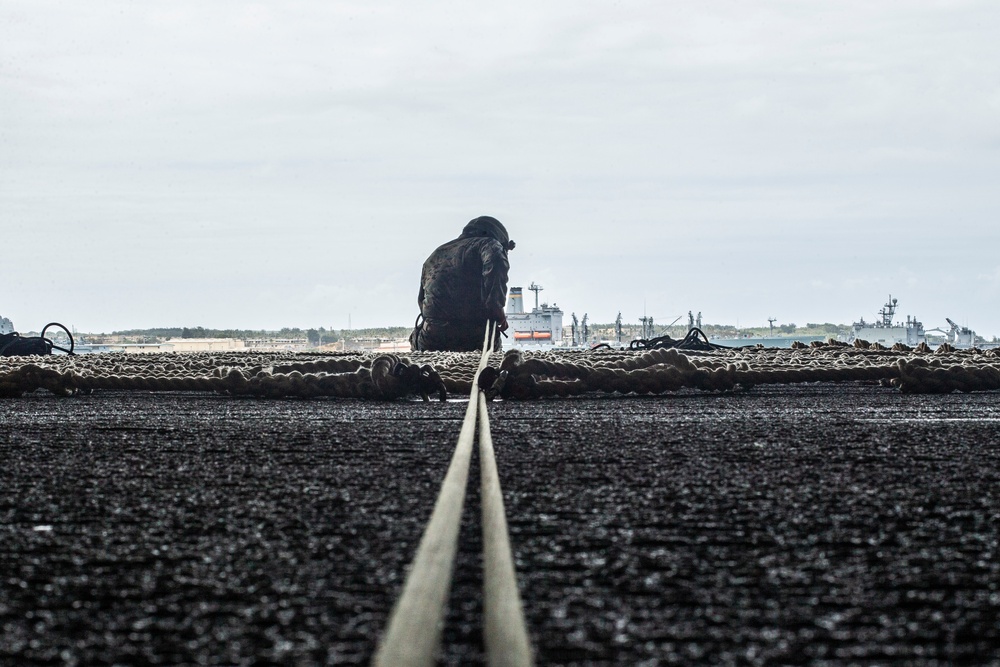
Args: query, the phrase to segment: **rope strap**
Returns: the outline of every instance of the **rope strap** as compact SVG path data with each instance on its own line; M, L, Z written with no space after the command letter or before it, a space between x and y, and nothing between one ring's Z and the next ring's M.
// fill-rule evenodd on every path
M456 448L431 515L413 560L401 594L395 606L373 662L377 667L428 667L435 664L458 543L458 537L476 428L477 412L479 408L480 450L484 468L491 467L491 478L485 471L483 478L483 509L485 588L484 608L489 664L519 666L532 664L520 601L517 591L492 445L489 435L486 407L478 386L479 375L487 365L491 348L491 323L487 323L483 349L472 383L470 398ZM506 655L509 640L519 645L515 656ZM512 633L498 626L520 622Z
M533 664L521 600L519 595L499 477L491 435L485 393L479 393L479 446L481 477L484 587L484 636L488 664L495 667L519 667Z

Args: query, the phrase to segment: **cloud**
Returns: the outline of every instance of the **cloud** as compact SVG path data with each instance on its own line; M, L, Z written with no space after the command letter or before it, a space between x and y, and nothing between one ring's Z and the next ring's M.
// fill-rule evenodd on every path
M978 274L978 279L995 289L1000 289L1000 266L996 266L992 270Z
M778 314L790 321L826 321L852 316L888 291L925 292L927 312L962 307L998 331L996 293L978 304L968 290L943 290L942 285L994 284L992 248L999 240L994 175L1000 169L995 118L1000 91L1000 14L990 2L912 2L903 9L858 1L819 6L799 3L517 2L489 8L461 3L298 2L280 12L266 3L116 2L98 5L10 0L0 8L0 202L10 228L7 279L45 267L59 282L98 285L120 323L157 316L243 326L249 320L304 325L350 308L354 318L408 322L420 262L475 214L494 214L507 223L520 246L512 256L512 281L543 280L547 296L567 309L606 319L646 299L664 312L704 309L717 322ZM55 290L12 303L26 319L43 318L42 301L73 311ZM133 297L141 290L157 294L158 310ZM234 306L270 292L254 310Z

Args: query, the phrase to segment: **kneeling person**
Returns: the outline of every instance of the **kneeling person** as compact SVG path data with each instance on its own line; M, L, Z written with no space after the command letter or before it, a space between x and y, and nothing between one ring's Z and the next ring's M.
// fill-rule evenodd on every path
M496 326L493 351L500 351L500 334L508 328L504 311L509 267L507 252L515 247L504 226L495 218L483 216L469 221L459 237L438 247L423 264L418 300L420 315L410 341L413 349L423 351L481 351L487 320L493 321Z

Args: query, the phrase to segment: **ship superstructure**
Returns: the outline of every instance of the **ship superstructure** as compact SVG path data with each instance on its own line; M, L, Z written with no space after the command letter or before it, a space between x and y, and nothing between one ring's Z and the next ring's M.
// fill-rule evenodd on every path
M13 333L14 329L13 325L10 319L5 317L0 317L0 335L4 334Z
M946 342L956 349L968 349L982 345L984 347L993 347L976 334L976 332L968 327L959 325L948 317L945 318L950 328L947 330L937 328L929 329L928 332L935 332L943 335Z
M851 343L859 339L889 347L897 343L901 343L913 347L926 342L925 331L922 323L915 318L908 315L905 322L893 323L893 319L897 306L898 300L889 295L888 301L878 313L880 318L877 322L868 323L862 317L859 322L853 323L847 342Z
M948 317L945 318L949 325L950 329L947 334L948 342L953 346L957 348L971 348L976 346L977 342L977 336L975 331L967 327L960 326Z
M524 310L522 287L511 287L507 301L506 316L514 347L547 347L561 343L563 335L563 312L556 304L538 303L538 294L544 288L532 282L528 289L535 293L535 306L529 313Z

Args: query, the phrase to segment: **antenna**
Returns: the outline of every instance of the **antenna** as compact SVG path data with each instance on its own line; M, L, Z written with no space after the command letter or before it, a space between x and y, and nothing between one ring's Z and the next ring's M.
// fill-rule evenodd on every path
M879 312L882 319L882 325L886 327L892 327L892 321L896 308L898 300L893 298L892 298L891 293L887 302Z
M537 310L539 305L538 298L538 293L544 289L541 285L537 285L536 283L532 282L528 289L535 293L535 309Z
M642 327L642 339L648 339L653 337L653 316L644 316L640 320Z

